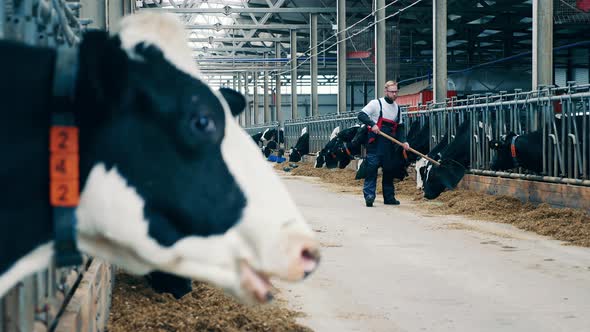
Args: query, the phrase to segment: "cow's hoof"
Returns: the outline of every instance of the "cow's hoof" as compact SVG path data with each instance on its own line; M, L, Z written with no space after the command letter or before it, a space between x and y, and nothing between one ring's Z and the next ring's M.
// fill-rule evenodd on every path
M292 168L296 168L299 166L296 164L290 164L288 165Z
M282 169L286 172L290 172L291 168L287 167L285 167Z

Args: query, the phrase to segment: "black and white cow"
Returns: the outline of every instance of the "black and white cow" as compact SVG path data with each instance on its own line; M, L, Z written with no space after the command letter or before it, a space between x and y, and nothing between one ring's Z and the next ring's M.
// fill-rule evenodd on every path
M499 171L511 169L519 167L538 173L543 173L543 139L541 131L534 131L520 135L510 132L499 139L490 142L490 148L496 151L489 167L494 171ZM554 119L557 137L562 139L562 126L565 128L569 127L572 132L578 132L577 145L571 144L570 137L566 137L569 143L562 152L564 161L568 160L575 154L574 149L580 146L588 146L590 139L589 135L583 136L584 132L583 128L587 125L587 114L580 112L573 117L571 122L569 116L563 116L563 114L556 114ZM577 165L571 165L571 167L577 167L581 175L584 165L581 161L581 157ZM590 174L590 164L586 164L585 174ZM558 163L558 169L563 172L561 165Z
M259 132L255 134L250 136L255 143L256 145L260 146L260 145L262 141L262 137L263 133L261 132Z
M429 165L429 161L425 158L421 158L416 161L415 165L416 177L417 189L423 189L423 182L426 177L427 171ZM441 152L445 149L448 144L448 132L442 139L431 151L427 153L427 156L435 160L440 160L441 156Z
M338 168L343 169L353 160L361 154L361 149L362 145L358 141L355 141L355 137L358 137L359 131L366 130L366 126L355 125L340 132L337 136L338 140L336 144L335 151L336 158L338 162Z
M77 220L75 234L77 250L108 261L137 274L160 271L188 278L210 282L246 301L267 301L270 289L269 277L275 276L287 280L300 280L314 270L318 263L318 242L278 177L260 155L256 146L234 119L245 107L245 97L231 90L213 91L199 76L191 51L186 42L185 26L172 14L143 13L124 17L117 34L110 36L104 32L96 31L85 33L75 56L76 67L67 98L52 96L57 53L53 49L34 47L7 41L0 41L0 98L3 114L1 135L6 156L0 174L4 187L0 207L0 297L25 276L47 267L54 255L54 229L49 198L49 141L50 113L58 111L72 111L79 131L79 178L80 198L74 212Z
M271 141L278 141L279 144L284 144L284 132L283 128L279 129L279 133L277 136L277 129L275 128L271 129L269 128L264 131L261 138L264 144L266 145L266 142Z
M315 167L320 169L325 164L327 168L331 169L337 167L342 169L346 167L355 156L360 154L361 145L359 144L352 143L358 135L360 129L366 130L366 127L361 127L360 125L357 125L341 130L339 126L334 129L330 137L330 140L317 155ZM358 139L356 143L360 143Z
M492 160L490 166L493 171L498 171L521 167L539 173L543 170L542 134L540 130L521 135L517 135L512 132L498 140L490 141L490 148L496 151L495 155Z
M295 146L290 149L289 154L289 162L297 162L301 161L302 157L309 153L309 134L307 131L307 127L304 127L301 132L301 134L296 143Z
M426 122L424 126L416 128L412 127L408 134L409 136L407 140L411 147L416 150L424 154L429 153L429 147L430 129L429 122ZM418 160L419 156L413 153L407 153L408 158L407 159L408 163L413 163Z
M333 129L333 130L330 136L330 140L328 142L321 151L317 152L316 156L316 160L314 166L316 168L322 168L325 164L328 169L336 168L338 163L335 152L337 148L338 139L337 136L340 131L340 127L338 126Z
M468 168L470 163L469 157L471 130L470 121L465 121L458 127L455 139L446 146L440 153L440 162L449 161L452 167L438 167L431 164L427 165L427 171L424 183L424 197L428 199L433 199L437 197L446 189L453 189L456 176L456 171L460 168L462 172L460 176L464 176L464 171Z
M267 128L262 134L260 138L262 143L262 149L263 155L267 158L276 150L281 157L284 153L284 149L280 148L281 144L284 144L284 133L283 129L279 129L279 133L277 136L277 129L273 129Z

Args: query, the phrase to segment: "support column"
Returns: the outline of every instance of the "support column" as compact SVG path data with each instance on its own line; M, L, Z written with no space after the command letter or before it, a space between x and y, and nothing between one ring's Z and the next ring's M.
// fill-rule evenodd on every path
M445 102L447 95L447 0L433 0L433 73L433 82L432 84L434 92L434 102Z
M346 102L347 101L346 94L346 44L345 38L347 34L343 31L346 29L346 0L337 0L337 28L338 32L337 59L338 92L337 107L337 113L343 113L347 111ZM377 0L381 2L385 0Z
M385 5L385 0L375 0L375 8L376 12L375 19L375 65L374 69L375 73L375 98L379 97L380 92L384 90L384 86L386 81L386 24L385 18L386 10L382 9Z
M102 30L107 30L107 14L105 0L80 0L81 7L80 10L80 17L85 18L92 20L92 21L88 28L94 28Z
M243 89L242 80L242 74L243 73L239 72L237 74L237 91L245 96L248 96L244 93ZM243 128L245 125L245 115L246 111L245 110L240 114L239 119L239 123Z
M281 80L280 73L281 69L279 69L275 75L275 113L275 117L282 127L282 116L281 105L282 101L281 86ZM275 58L281 58L281 45L278 41L275 44Z
M271 121L270 106L269 85L269 74L267 70L266 72L266 63L264 63L263 80L263 84L264 92L263 96L264 110L264 123L267 123ZM266 53L265 52L264 56L266 59L268 57Z
M363 107L367 105L368 103L368 83L369 82L365 81L363 83Z
M315 117L319 115L318 83L318 68L317 49L318 41L317 30L318 14L311 14L310 21L310 46L311 50L310 57L311 57L310 64L311 93L311 115Z
M106 2L107 9L106 24L106 29L111 30L115 28L124 16L132 13L133 9L132 5L134 2L126 0L107 0L102 3Z
M532 61L533 65L532 72L532 89L535 90L541 85L553 85L553 0L533 0L533 57Z
M350 82L350 105L351 111L355 110L355 104L354 87L354 82Z
M244 72L244 95L245 95L247 99L247 103L245 112L245 126L248 127L251 125L251 108L249 92L248 76L249 76L248 72Z
M253 72L253 114L254 118L253 123L255 125L259 123L259 119L260 119L259 115L258 96L258 72L254 71L256 72Z
M295 30L291 30L291 74L291 118L294 119L298 118L297 104L298 100L297 95L297 33Z

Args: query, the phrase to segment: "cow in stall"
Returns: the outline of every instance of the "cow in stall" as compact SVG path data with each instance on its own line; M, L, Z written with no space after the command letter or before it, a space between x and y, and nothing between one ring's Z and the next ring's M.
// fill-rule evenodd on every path
M361 130L366 130L366 126L355 125L340 132L337 136L337 140L335 144L334 151L335 156L338 163L338 168L343 169L354 159L361 154L361 145L354 140L358 135Z
M279 156L281 156L284 154L284 150L280 148L281 144L284 144L284 129L279 129L277 136L277 129L273 128L273 129L268 128L262 133L261 140L263 146L262 149L263 155L267 158L275 151L277 151Z
M517 135L512 132L504 136L499 140L494 140L490 142L490 148L496 151L490 165L491 170L496 171L500 171L520 167L530 170L537 173L542 173L543 167L542 134L540 130L521 135Z
M48 267L54 257L64 265L75 264L79 253L101 258L135 274L144 275L155 271L212 283L246 302L266 302L271 298L269 277L276 277L292 281L301 280L316 268L319 258L319 244L283 184L248 136L234 119L246 106L243 95L229 89L213 90L201 79L186 39L184 25L172 14L148 12L124 17L114 35L101 31L87 31L73 53L0 40L0 96L4 118L1 132L7 157L0 173L5 188L2 195L0 245L0 297L26 276ZM52 118L61 120L67 127L53 126ZM53 215L64 215L55 226ZM58 176L73 176L64 180Z
M470 157L469 150L470 146L471 130L470 121L465 121L458 127L455 139L446 146L440 153L440 162L451 166L449 167L437 166L428 164L423 189L425 198L429 199L433 199L439 196L445 189L453 189L456 184L457 177L462 177L465 171L470 165Z
M314 166L316 168L322 168L325 164L328 169L336 168L338 163L335 153L337 146L338 141L337 136L340 131L340 126L336 126L333 130L330 136L329 142L325 145L323 149L316 154L316 160Z
M423 125L425 126L415 128L414 123L420 123L417 121L415 121L410 129L407 140L411 147L416 150L426 155L429 151L430 126L428 121ZM411 152L407 154L407 161L409 164L414 163L418 160L419 156Z
M301 161L302 157L309 153L309 134L307 131L307 127L304 127L301 132L300 136L297 141L294 147L291 147L289 154L289 162L297 162Z
M262 142L262 137L263 133L261 132L259 132L255 134L250 136L255 143L256 145L260 146L260 145Z
M539 130L518 135L512 132L502 136L499 140L494 140L490 142L490 149L494 150L495 152L490 165L491 170L496 171L502 171L520 167L539 174L543 172L543 142L542 131ZM583 136L583 130L586 115L580 112L575 116L575 120L566 122L564 125L574 128L574 124L578 132ZM561 114L555 114L555 127L557 131L557 135L561 140L562 132L562 122L565 117ZM590 137L578 137L578 145L588 146ZM573 153L571 144L564 152L564 161L569 159ZM580 172L583 166L581 160L576 166ZM590 174L590 165L586 165L586 174ZM561 170L561 165L557 165Z
M416 179L417 189L423 189L423 182L426 177L427 170L429 165L429 161L424 158L420 158L415 162ZM441 157L441 152L445 149L448 144L448 132L435 147L429 152L426 155L434 160L439 161Z
M331 136L330 140L318 154L315 167L320 169L325 164L328 169L337 168L344 169L356 156L360 155L362 135L361 130L366 130L366 126L355 125L340 131L339 127L335 128Z

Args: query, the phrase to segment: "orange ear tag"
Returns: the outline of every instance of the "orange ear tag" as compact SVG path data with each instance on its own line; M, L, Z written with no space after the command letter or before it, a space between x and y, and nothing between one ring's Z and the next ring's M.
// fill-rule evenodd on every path
M50 191L50 204L55 207L73 207L78 205L79 201L79 181L78 128L71 126L52 126L50 129Z

